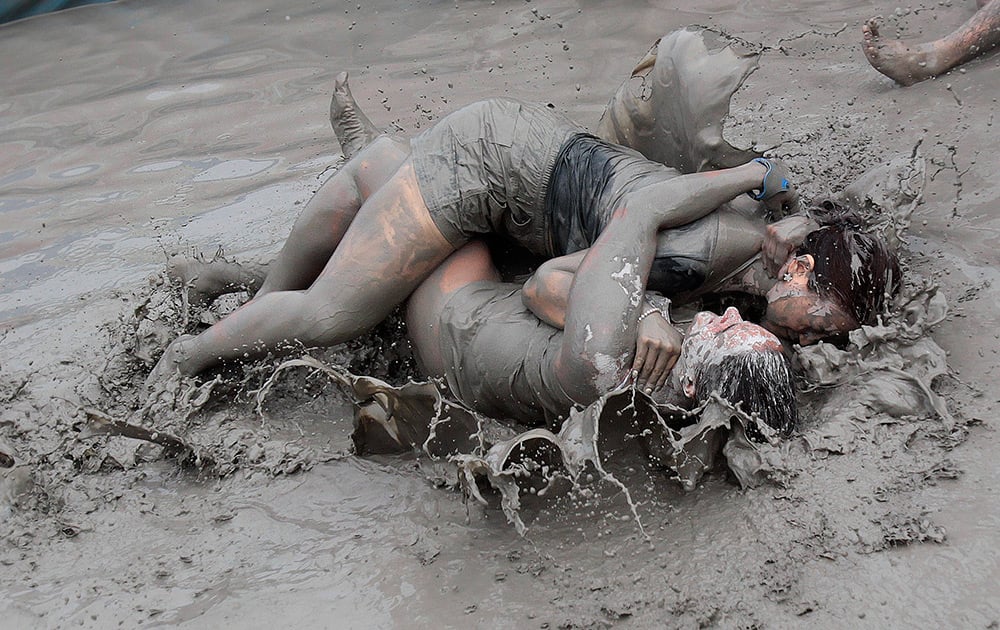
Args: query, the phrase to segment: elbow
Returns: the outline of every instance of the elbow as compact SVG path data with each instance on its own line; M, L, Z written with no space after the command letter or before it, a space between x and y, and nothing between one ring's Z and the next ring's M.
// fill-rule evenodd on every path
M631 367L631 356L627 354L617 357L598 353L579 355L563 360L559 371L561 385L574 401L582 405L589 405L600 397L621 387L628 379Z
M538 302L539 296L539 284L536 272L526 280L522 287L522 303L530 309Z

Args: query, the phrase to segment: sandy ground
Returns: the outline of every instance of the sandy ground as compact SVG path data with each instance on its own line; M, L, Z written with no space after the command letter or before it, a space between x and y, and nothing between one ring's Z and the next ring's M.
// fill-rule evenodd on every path
M0 451L12 458L1 467L0 627L220 626L393 627L996 627L1000 622L1000 497L996 462L997 332L998 197L996 143L997 55L988 55L945 77L902 89L869 67L860 50L860 24L875 13L887 16L885 32L920 39L942 34L971 16L975 3L746 2L654 3L544 1L283 3L117 3L63 12L0 27L0 213ZM499 511L465 503L445 468L411 457L356 458L349 453L350 406L321 379L288 378L257 412L248 391L227 389L191 418L163 417L163 423L225 458L224 476L195 473L134 439L80 437L81 405L123 415L134 409L140 374L124 352L130 328L169 252L225 250L242 259L268 259L279 247L298 209L339 160L325 114L334 75L349 69L355 95L377 125L413 133L463 103L500 93L548 103L593 127L609 96L657 36L691 23L721 29L762 53L760 67L735 97L729 139L768 150L790 162L807 198L837 189L863 171L917 149L927 162L927 184L907 240L910 273L940 284L951 312L932 337L948 354L950 374L936 383L957 423L950 429L937 417L858 416L827 451L807 450L801 437L787 445L790 475L746 492L720 472L688 494L639 467L627 479L650 542L644 539L620 496L609 490L526 513L529 531L520 538ZM371 344L329 357L379 371L392 370L390 349ZM826 417L809 417L807 429L823 429ZM152 313L171 308L153 300Z

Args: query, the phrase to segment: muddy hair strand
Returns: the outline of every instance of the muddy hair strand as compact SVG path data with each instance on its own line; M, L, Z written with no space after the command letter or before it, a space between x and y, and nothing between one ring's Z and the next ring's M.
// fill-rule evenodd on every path
M740 404L743 411L749 415L754 415L782 436L788 436L798 425L799 420L792 371L788 360L782 353L774 351L754 351L728 355L720 361L701 367L696 375L695 388L696 401L704 401L713 392L733 404ZM747 437L755 441L762 442L766 441L762 433L753 426L746 426Z

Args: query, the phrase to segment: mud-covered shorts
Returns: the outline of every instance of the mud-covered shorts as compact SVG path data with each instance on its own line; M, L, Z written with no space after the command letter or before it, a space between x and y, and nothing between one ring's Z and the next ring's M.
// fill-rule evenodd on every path
M555 378L553 367L560 350L558 342L563 332L542 322L524 306L519 285L484 281L470 284L454 292L441 312L439 341L447 386L459 400L479 412L498 419L513 419L530 424L556 427L575 405Z
M422 196L435 224L449 242L457 247L477 235L488 234L505 235L530 251L545 256L554 256L543 202L557 155L564 142L583 129L547 106L500 98L473 103L448 115L411 141L411 157Z

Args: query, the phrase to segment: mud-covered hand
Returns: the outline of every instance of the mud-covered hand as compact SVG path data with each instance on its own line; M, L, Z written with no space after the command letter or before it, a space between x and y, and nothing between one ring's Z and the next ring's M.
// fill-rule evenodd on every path
M802 244L809 233L819 228L818 224L808 216L802 215L793 215L768 225L765 232L765 238L762 248L762 258L768 274L772 277L777 277L777 274L790 255Z
M656 391L663 387L680 354L683 337L660 312L654 311L640 320L638 324L636 352L633 367L637 386L649 393Z
M748 193L753 199L763 203L771 213L783 215L797 210L799 202L798 193L791 181L790 171L780 160L769 158L756 158L752 161L762 165L766 169L759 188Z

